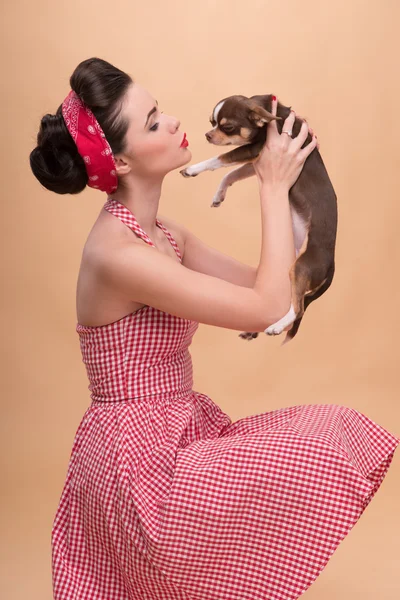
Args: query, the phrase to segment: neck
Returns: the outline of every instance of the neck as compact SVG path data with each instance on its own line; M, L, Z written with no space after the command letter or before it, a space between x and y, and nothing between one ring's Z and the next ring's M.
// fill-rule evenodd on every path
M156 223L163 178L155 179L154 176L150 179L140 178L136 177L120 183L117 190L109 196L111 198L125 205L133 214L141 227L152 240L156 237L158 230Z

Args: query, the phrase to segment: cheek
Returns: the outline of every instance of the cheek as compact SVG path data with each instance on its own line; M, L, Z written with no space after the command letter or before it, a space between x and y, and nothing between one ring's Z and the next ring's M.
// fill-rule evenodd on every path
M173 148L173 144L171 143L171 139L168 140L167 138L161 135L155 135L151 137L149 136L142 145L142 149L141 156L159 156L167 153Z
M250 138L252 136L253 132L252 130L246 127L241 127L240 132L240 137L241 137L246 140Z
M248 143L248 139L240 136L231 136L230 140L233 145L242 145Z
M130 132L128 139L129 141L129 153L131 157L137 161L145 160L151 155L156 156L154 155L162 154L165 150L166 143L165 138L161 135L157 135L157 132L148 132L140 134Z

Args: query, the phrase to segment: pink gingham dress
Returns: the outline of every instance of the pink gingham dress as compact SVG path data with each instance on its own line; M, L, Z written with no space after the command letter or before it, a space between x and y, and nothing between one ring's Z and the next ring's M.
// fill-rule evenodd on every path
M147 305L113 323L93 327L77 324L83 360L87 370L91 400L75 435L65 483L52 528L52 565L54 600L296 600L316 580L335 550L356 523L384 480L400 439L353 408L334 404L306 404L277 409L232 421L210 397L193 389L192 365L189 347L199 323L175 316ZM148 243L154 245L127 208L109 197L104 207ZM156 221L182 261L178 245L161 222Z

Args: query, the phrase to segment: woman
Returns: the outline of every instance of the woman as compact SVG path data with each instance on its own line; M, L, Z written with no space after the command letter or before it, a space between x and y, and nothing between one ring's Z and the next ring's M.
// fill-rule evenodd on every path
M77 290L77 331L89 379L92 402L84 414L75 437L65 483L52 529L53 590L55 600L254 600L298 598L319 575L337 546L353 527L383 481L400 439L355 410L345 406L324 404L298 405L246 417L234 422L209 396L193 390L190 344L199 322L244 331L261 331L286 314L290 301L289 269L295 257L288 194L317 142L315 137L301 150L309 130L304 122L297 138L291 138L294 113L287 118L280 136L274 121L269 124L267 142L255 165L259 184L263 238L260 265L256 271L204 245L184 227L167 218L156 218L164 175L190 162L191 150L181 145L183 136L178 119L162 113L152 95L125 73L105 61L95 58L81 62L70 79L72 90L54 115L43 116L37 144L30 157L33 173L45 187L57 193L79 193L88 185L107 193L107 199L85 243Z

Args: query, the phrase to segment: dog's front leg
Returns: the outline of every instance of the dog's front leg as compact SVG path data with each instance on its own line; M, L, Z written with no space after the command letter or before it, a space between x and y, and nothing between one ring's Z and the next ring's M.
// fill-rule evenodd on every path
M230 167L239 164L247 163L257 157L264 144L263 139L262 141L252 144L246 144L218 156L190 166L180 171L181 174L185 177L193 177L205 171L210 170L212 171L222 167Z
M194 177L203 172L208 170L213 171L222 167L227 167L232 166L239 163L223 161L220 156L218 156L201 162L190 166L180 171L181 174L185 177Z
M214 197L212 202L211 207L219 207L224 200L226 195L227 189L235 182L255 175L253 163L248 163L243 165L238 168L231 171L226 175L224 176Z

